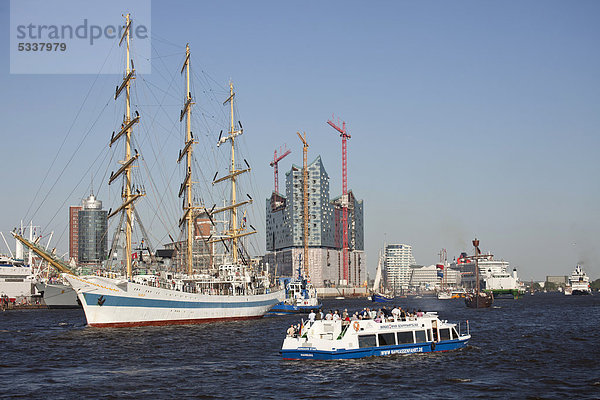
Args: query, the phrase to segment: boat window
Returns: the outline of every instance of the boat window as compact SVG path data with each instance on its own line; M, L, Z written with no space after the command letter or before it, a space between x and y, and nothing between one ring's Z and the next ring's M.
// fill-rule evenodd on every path
M383 334L379 334L378 337L379 342L379 346L394 345L396 344L395 340L395 336L394 333L385 333Z
M444 341L445 340L450 340L450 329L448 328L442 328L444 329L439 329L440 340Z
M455 327L452 327L452 334L454 339L458 339L459 335Z
M414 343L414 340L412 331L406 331L402 332L397 332L398 344Z
M415 331L415 342L417 343L426 342L427 340L426 331L424 330L417 330L419 331Z
M376 346L376 335L372 334L374 335L359 335L358 339L359 341L359 348L374 347Z

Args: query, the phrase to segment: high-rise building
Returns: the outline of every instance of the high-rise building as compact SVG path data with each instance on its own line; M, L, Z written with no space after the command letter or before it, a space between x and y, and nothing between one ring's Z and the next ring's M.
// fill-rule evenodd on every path
M342 256L342 233L341 202L340 198L329 200L329 177L319 156L308 167L308 203L309 219L308 234L309 258L308 263L309 275L314 285L320 287L338 283L343 279ZM303 175L301 167L293 165L290 171L286 173L286 191L285 196L274 191L270 198L266 200L266 248L268 253L263 260L269 263L271 273L287 276L295 275L298 267L302 263L304 240L303 191ZM366 266L364 258L363 202L356 199L349 190L349 212L348 222L349 248L348 257L349 285L356 286L363 284L366 278Z
M102 202L98 200L92 193L88 198L83 200L81 210L78 211L78 227L79 231L78 240L78 265L83 266L100 266L102 261L106 259L108 238L107 240L107 211L102 210Z
M411 276L411 270L410 266L415 264L415 260L412 254L412 246L404 244L390 244L385 246L384 262L387 279L387 287L394 292L400 292L409 288Z
M80 206L70 206L69 209L69 259L77 263L78 259L79 247L78 243L79 237L79 221L78 214L82 207Z

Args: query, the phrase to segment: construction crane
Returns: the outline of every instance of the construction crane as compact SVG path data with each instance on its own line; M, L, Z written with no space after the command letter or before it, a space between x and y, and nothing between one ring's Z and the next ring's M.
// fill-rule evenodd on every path
M278 158L277 149L275 149L274 154L274 158L272 162L270 162L270 166L275 168L274 169L274 184L275 192L279 193L278 176L278 162L291 153L291 150L287 149L285 145L283 149L280 148L280 154Z
M341 128L333 122L333 115L332 119L327 121L329 125L339 132L342 139L342 200L341 204L342 208L342 227L343 231L342 235L343 271L343 277L346 282L348 282L349 269L348 260L348 208L347 175L347 139L351 139L351 135L347 134L344 120Z
M303 136L297 131L298 138L299 137L303 144L303 224L304 238L303 242L304 246L304 266L305 276L308 280L309 275L308 272L308 226L309 222L308 213L308 184L307 161L307 150L309 146L306 140L306 134L304 131Z

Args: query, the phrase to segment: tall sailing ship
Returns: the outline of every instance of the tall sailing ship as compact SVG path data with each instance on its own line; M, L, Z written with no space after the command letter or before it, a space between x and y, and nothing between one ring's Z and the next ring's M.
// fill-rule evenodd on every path
M236 181L240 175L250 171L250 167L240 170L235 163L235 138L243 133L241 126L237 130L234 121L234 98L233 83L229 84L229 97L223 104L230 104L231 120L228 136L220 137L216 146L231 142L231 160L228 175L213 181L213 184L230 181L231 187L231 203L221 208L208 210L195 203L192 194L192 161L194 140L191 130L192 95L190 89L190 48L186 45L186 56L181 72L186 71L186 84L185 103L180 115L180 121L186 119L186 142L177 162L186 161L186 175L179 191L179 197L183 197L183 215L179 222L186 235L184 248L185 254L186 273L161 272L157 274L134 275L132 269L132 239L134 202L146 194L133 186L133 166L140 154L132 154L132 141L133 127L141 120L137 111L135 118L131 118L130 85L135 76L134 64L130 57L130 30L132 21L127 13L124 31L119 44L126 43L125 73L122 83L116 89L115 100L125 92L125 117L119 132L111 137L110 147L123 140L125 145L125 157L119 169L110 176L109 185L121 176L123 180L122 198L123 202L108 218L120 215L124 222L126 275L120 278L97 276L76 276L57 260L53 264L62 271L65 278L75 290L84 310L89 325L99 327L119 327L155 325L191 324L222 320L234 320L260 318L273 306L283 300L283 292L271 290L267 273L260 274L250 265L249 257L244 257L240 239L257 232L252 228L249 232L244 225L238 223L239 208L253 201L237 201ZM222 264L200 273L193 268L194 221L198 215L204 214L213 222L212 214L229 213L228 229L208 243L222 243L229 253Z

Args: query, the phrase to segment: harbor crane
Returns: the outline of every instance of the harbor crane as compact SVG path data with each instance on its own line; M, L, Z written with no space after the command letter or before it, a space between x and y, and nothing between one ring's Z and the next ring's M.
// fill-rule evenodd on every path
M307 159L307 150L309 146L306 140L306 134L304 131L303 136L297 131L298 138L299 137L303 144L303 226L304 238L303 242L304 246L304 264L305 276L307 279L309 275L308 270L308 226L309 222L308 213L308 182Z
M343 232L342 232L343 274L343 278L347 283L349 278L348 249L348 208L349 204L347 186L347 139L351 139L351 135L347 134L344 120L341 129L333 120L334 116L332 114L332 119L327 121L329 125L339 132L342 139L342 200L341 204L342 210L342 226Z
M268 164L272 167L274 167L274 188L275 192L279 193L278 176L278 162L291 153L291 150L287 149L287 146L286 148L285 144L283 149L280 148L280 153L279 157L276 148L274 152L274 157L273 161Z

